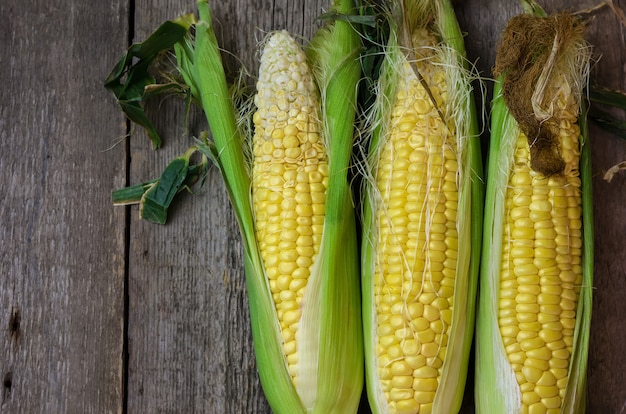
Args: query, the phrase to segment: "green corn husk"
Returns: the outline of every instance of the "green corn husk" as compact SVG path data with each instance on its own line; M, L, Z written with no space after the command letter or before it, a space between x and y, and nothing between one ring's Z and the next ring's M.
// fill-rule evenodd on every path
M384 49L384 56L377 88L377 97L370 119L372 133L365 170L366 180L363 213L362 278L363 312L365 343L366 381L370 407L374 413L408 412L389 406L377 369L377 321L374 286L378 220L375 212L382 199L374 183L381 149L388 137L391 107L397 92L401 68L406 59L414 60L415 56L411 51L407 52L405 31L426 26L440 42L436 45L437 54L442 57L449 97L439 112L449 124L454 125L455 134L453 139L458 147L457 159L460 166L457 178L458 198L458 215L457 224L459 249L454 290L454 307L445 360L432 406L432 413L445 413L458 412L462 402L474 327L475 305L482 230L482 202L483 198L482 165L478 126L469 66L466 60L463 38L450 2L446 0L404 0L392 4L389 40Z
M499 76L495 85L491 117L491 139L488 166L488 179L486 192L483 255L481 266L480 293L477 323L475 396L477 413L496 413L511 414L521 412L521 391L508 359L498 325L498 312L500 281L500 256L502 245L505 195L513 158L514 147L521 128L503 96L503 85L509 75L506 71ZM568 380L560 413L582 413L585 409L585 391L592 297L593 249L593 229L590 150L584 101L580 99L579 125L580 129L580 161L579 166L582 195L582 283L577 305L572 354L570 358ZM579 34L578 37L564 36L567 47L554 48L551 38L546 50L535 50L519 57L518 61L533 61L529 58L534 52L534 58L539 59L553 51L558 50L552 72L573 71L570 77L577 80L571 84L573 92L580 95L585 85L589 62L588 48ZM577 53L576 64L559 65L560 59L567 53ZM538 19L556 18L546 16L540 8L526 7ZM536 89L529 91L534 95Z

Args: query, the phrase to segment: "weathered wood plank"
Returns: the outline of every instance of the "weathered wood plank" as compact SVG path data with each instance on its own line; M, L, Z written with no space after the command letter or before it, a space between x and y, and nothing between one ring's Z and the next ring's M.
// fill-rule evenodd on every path
M626 341L626 331L623 326L626 313L626 302L622 294L626 291L626 250L623 243L626 232L626 175L623 171L609 184L601 177L612 166L626 159L626 143L591 124L592 151L595 239L595 270L593 312L590 345L588 387L588 413L622 413L626 411L626 361L623 357ZM594 55L598 60L592 70L592 79L599 84L611 88L626 90L626 56L624 27L606 6L589 24L589 38L594 47ZM615 3L624 10L626 2L620 1ZM624 112L612 111L623 119ZM592 2L585 2L589 7Z
M26 2L8 0L0 3L0 80L0 176L2 192L0 207L0 366L0 411L10 413L118 413L122 411L123 282L124 272L124 211L113 209L110 203L110 189L124 184L125 153L115 152L103 156L103 151L111 146L114 138L124 133L124 121L101 84L125 44L127 37L127 3L122 1L100 2L69 2L57 0Z

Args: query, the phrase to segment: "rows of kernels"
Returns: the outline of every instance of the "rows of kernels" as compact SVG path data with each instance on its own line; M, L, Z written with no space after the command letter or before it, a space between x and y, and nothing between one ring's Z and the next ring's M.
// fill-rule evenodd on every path
M579 106L571 89L563 74L557 74L557 80L549 84L548 95L556 97L556 110L559 116L547 121L552 124L553 128L559 131L559 152L565 163L565 168L564 175L578 175L580 152L580 146L579 139L580 131L578 125L577 126Z
M328 169L326 151L320 134L319 103L318 93L303 52L296 42L284 32L278 32L269 39L262 56L255 100L257 110L254 116L255 133L253 140L253 205L256 221L257 238L281 328L284 349L291 377L296 381L297 351L296 334L301 314L301 302L321 241L324 219Z
M561 105L563 118L559 123L559 150L566 163L565 174L546 177L530 169L528 139L521 133L516 144L513 169L507 190L506 221L503 243L503 256L500 287L499 325L508 358L515 372L522 395L522 413L559 413L564 396L573 342L577 300L582 279L581 195L578 169L579 133L572 101L567 105Z
M431 411L446 351L452 318L457 252L456 216L458 200L456 147L450 133L409 64L404 65L404 78L400 83L390 122L390 134L381 151L376 180L382 201L377 210L378 244L374 281L377 322L377 349L379 378L391 412L404 413L427 413ZM443 72L420 64L420 72L429 83L436 101L442 104L445 93L445 80Z

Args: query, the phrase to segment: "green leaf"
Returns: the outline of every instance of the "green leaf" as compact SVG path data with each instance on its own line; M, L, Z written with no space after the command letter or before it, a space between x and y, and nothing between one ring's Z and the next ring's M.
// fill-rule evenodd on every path
M537 17L547 17L548 15L545 11L536 1L532 0L521 0L521 3L525 13L530 14Z
M146 182L117 190L112 193L113 205L123 205L140 204L140 218L159 224L165 224L167 217L167 210L170 206L176 194L185 189L191 191L190 188L200 180L200 186L203 186L208 166L208 159L204 155L201 163L190 165L190 157L199 150L193 145L181 156L170 162L163 172L160 177Z
M616 107L621 109L626 110L626 93L622 91L615 90L611 90L606 88L596 86L589 89L589 98L592 103L601 104Z
M194 15L184 15L177 19L165 22L150 36L143 42L137 43L130 46L105 80L105 87L113 93L123 111L129 119L145 128L155 148L159 148L161 144L161 139L154 126L145 113L142 104L146 98L146 88L157 82L149 72L151 65L157 58L162 51L169 50L187 34L195 19ZM155 89L158 91L171 90L171 86L163 89ZM148 96L154 94L154 88Z
M611 114L597 107L597 105L603 105L620 109L626 110L626 93L622 91L612 90L602 87L594 86L588 90L588 97L591 104L589 110L589 118L600 127L622 139L626 139L626 121L617 118Z
M168 165L158 181L143 195L141 202L140 217L146 220L161 224L165 223L167 215L167 209L170 205L175 195L179 190L185 179L188 171L189 164L189 160L179 156Z
M165 224L167 217L167 208L161 205L148 197L150 191L146 192L142 198L140 208L140 217L151 222L159 224ZM150 188L153 190L158 184L158 182Z
M363 73L362 85L359 89L358 103L364 112L373 105L377 95L375 86L379 77L385 54L381 45L387 44L389 36L390 25L389 24L389 16L385 14L384 6L378 3L372 2L359 7L359 11L366 20L359 29L362 39L362 52L360 56L362 75ZM369 25L366 21L373 20L375 24Z
M221 172L223 168L220 162L219 154L215 145L213 142L206 140L202 141L197 139L196 144L199 152L203 154L206 158L207 157Z
M626 121L620 120L617 119L608 113L604 111L597 109L592 109L589 114L589 118L600 127L609 132L617 136L622 139L626 139Z
M151 189L154 184L161 178L159 177L146 182L115 190L112 193L112 200L114 205L117 206L139 204L147 191ZM200 180L199 186L202 188L208 165L205 159L202 163L189 166L185 180L179 188L178 193L184 189L189 189Z
M143 127L151 140L154 148L160 148L162 141L153 124L145 113L143 108L139 102L120 100L118 102L122 110L131 121L138 124Z
M318 18L321 20L338 20L343 21L354 24L363 25L371 27L376 27L376 20L375 16L371 15L361 15L332 12L322 13Z

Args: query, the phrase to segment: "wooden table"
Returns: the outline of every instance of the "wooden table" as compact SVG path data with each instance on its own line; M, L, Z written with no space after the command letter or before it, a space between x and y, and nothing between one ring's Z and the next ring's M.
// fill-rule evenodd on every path
M195 3L170 0L96 1L71 0L0 1L0 269L0 413L269 413L258 379L252 348L239 233L220 176L214 168L200 193L183 196L171 211L167 226L159 226L138 220L137 208L112 207L110 190L155 177L173 157L183 152L192 142L182 127L182 104L173 98L147 106L165 139L164 148L154 152L144 132L128 124L103 86L104 78L130 42L143 40L163 21L195 10ZM626 172L607 183L601 178L605 170L626 158L625 143L592 125L596 245L594 307L588 387L589 413L624 413L626 406L626 254L623 238L626 228ZM309 39L315 28L315 19L328 0L211 1L220 44L242 60L254 75L257 64L256 42L268 31L282 28ZM483 76L490 77L499 36L507 18L522 11L516 1L468 0L456 5L470 60L475 61ZM607 87L626 89L626 55L624 27L607 6L596 12L588 28L596 59L591 77ZM589 8L596 4L590 0L544 0L547 11ZM191 130L197 133L207 126L197 111L191 118ZM472 393L468 387L464 412L473 412ZM237 61L229 56L226 66L235 70ZM626 9L626 0L618 0L616 4Z

